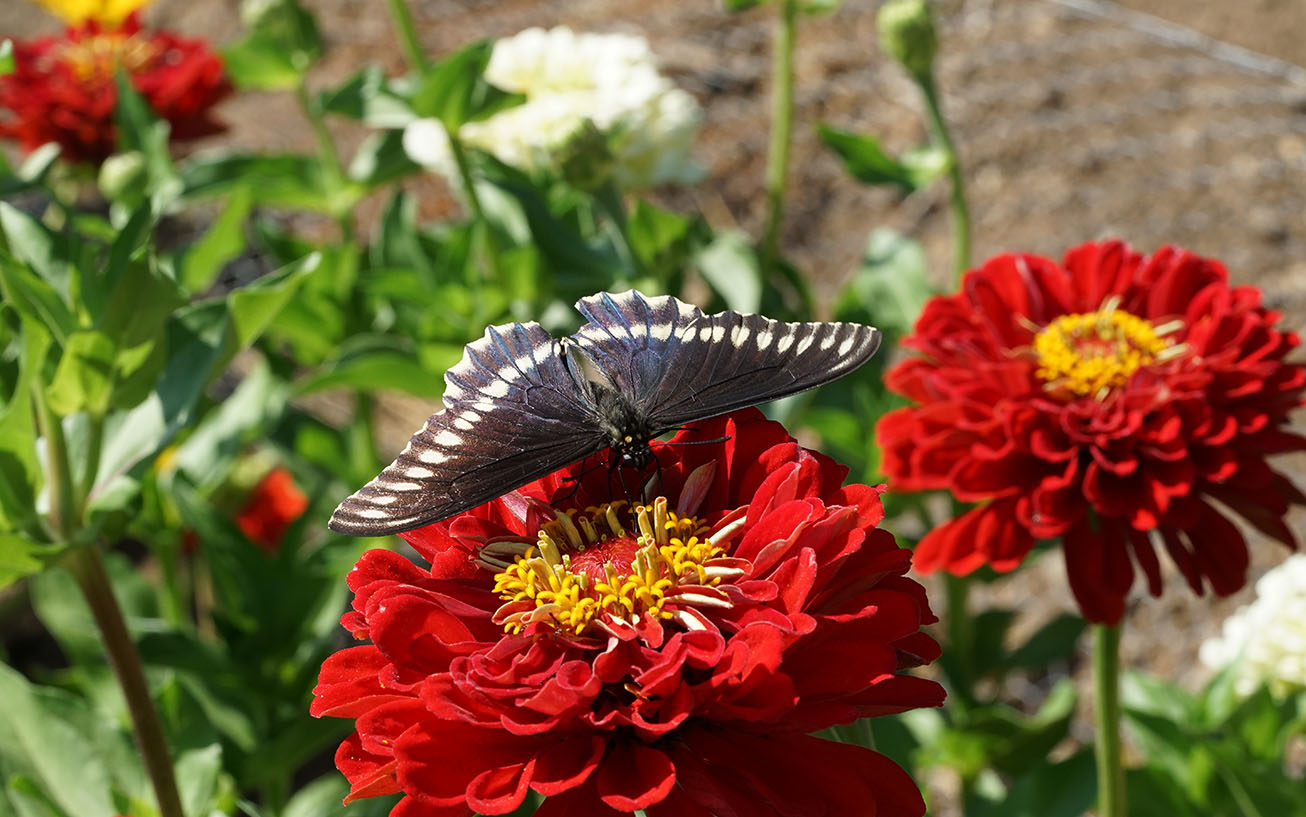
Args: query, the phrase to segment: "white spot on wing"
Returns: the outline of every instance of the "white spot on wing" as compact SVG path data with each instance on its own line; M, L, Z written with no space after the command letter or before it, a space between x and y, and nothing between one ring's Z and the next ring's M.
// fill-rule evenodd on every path
M410 466L403 470L404 475L412 479L425 479L435 475L434 470L419 466Z
M469 431L475 428L473 424L463 417L454 418L453 424L455 428L464 431Z
M831 328L827 330L827 336L822 339L819 346L820 350L828 350L833 347L837 339L837 334Z
M375 505L386 506L390 505L398 501L399 497L391 494L392 495L382 495L368 498L368 501Z
M811 347L815 339L815 335L809 331L799 342L797 347L795 349L795 354L801 354Z
M725 327L722 325L718 325L712 328L711 338L715 342L719 342L725 337Z
M755 341L759 350L766 350L772 342L774 335L771 326L768 326L755 336Z
M462 438L458 435L448 430L443 430L433 438L433 442L437 445L449 447L458 445L462 442Z
M510 384L502 380L496 380L489 383L482 389L482 393L490 397L498 398L506 396L510 392L511 388Z
M386 490L405 492L421 490L425 487L420 483L404 481L383 482L382 484Z
M839 356L846 356L850 352L856 341L856 335L851 334L839 345L837 352Z
M443 463L449 459L448 455L442 451L435 449L427 449L417 453L417 459L424 463L433 464Z
M795 331L795 326L788 325L776 345L776 352L783 353L789 349L793 342Z
M747 326L740 324L732 329L730 338L732 345L738 348L743 346L747 341L751 333Z
M712 327L704 325L699 331L699 341L708 341L712 335Z
M383 519L389 516L388 512L380 509L364 508L356 510L356 514L361 517L369 519Z
M652 339L659 341L665 341L672 335L672 326L670 323L656 324L652 327L649 334Z

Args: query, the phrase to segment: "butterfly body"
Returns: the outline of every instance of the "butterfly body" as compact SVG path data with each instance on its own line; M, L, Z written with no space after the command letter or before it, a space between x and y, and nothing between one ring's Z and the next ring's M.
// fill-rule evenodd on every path
M868 360L880 343L877 329L849 323L789 323L728 311L709 315L670 296L650 297L629 290L618 294L600 293L581 300L576 306L589 321L573 336L556 340L535 322L489 327L484 337L467 345L463 360L446 373L445 409L432 415L390 466L336 509L329 526L338 532L372 536L405 531L452 516L606 449L613 451L612 467L644 468L655 458L650 443L661 434L690 423L813 388L847 374Z

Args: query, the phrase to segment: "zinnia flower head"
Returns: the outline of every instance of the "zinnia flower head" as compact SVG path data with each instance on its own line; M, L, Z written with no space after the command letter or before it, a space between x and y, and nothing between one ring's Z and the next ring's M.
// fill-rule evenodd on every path
M307 496L298 488L290 471L283 467L276 467L260 480L248 497L243 508L236 518L237 524L249 540L268 553L274 553L281 545L287 529L306 511L309 504Z
M613 180L621 189L641 189L668 183L691 183L701 178L702 172L689 155L702 115L696 100L662 75L645 39L621 34L574 33L567 27L548 29L532 28L496 42L484 77L496 87L525 96L525 102L481 121L468 123L460 129L460 138L469 145L488 152L508 164L528 170L554 165L554 153L589 122L608 137L613 160ZM443 126L434 120L420 120L410 125L404 135L405 150L413 160L452 177L456 171Z
M211 118L210 109L230 91L219 56L202 40L180 37L168 31L144 31L134 13L120 24L103 24L92 17L67 29L61 36L14 42L15 71L0 78L0 135L17 139L28 152L49 142L58 143L66 160L99 163L114 152L116 144L115 108L118 101L114 75L120 70L127 72L134 87L149 103L156 114L170 123L172 140L194 139L221 131L223 126Z
M1203 643L1199 652L1202 662L1213 669L1222 670L1231 665L1235 667L1234 689L1241 695L1249 695L1264 683L1274 695L1283 696L1306 689L1306 555L1296 553L1256 582L1256 599L1249 605L1241 608L1224 622L1222 634Z
M1084 615L1095 622L1118 622L1138 564L1155 596L1162 588L1156 545L1163 546L1195 592L1232 593L1244 585L1248 558L1244 537L1226 515L1231 510L1265 533L1294 547L1296 542L1282 519L1292 504L1306 503L1306 496L1266 463L1267 455L1306 447L1304 438L1285 429L1290 410L1301 404L1306 371L1284 359L1300 343L1295 333L1276 328L1279 315L1262 307L1258 289L1230 286L1222 264L1170 246L1144 258L1116 240L1073 248L1062 264L1030 254L999 255L965 276L960 294L932 298L905 344L921 353L890 370L887 385L916 404L886 415L877 428L891 487L902 490L944 489L979 506L927 534L916 549L916 568L964 573L986 564L1002 572L1018 567L1037 539L1061 537L1070 584Z
M533 790L547 797L537 817L616 815L642 809L651 817L850 814L920 815L925 805L907 774L875 751L811 737L810 732L865 717L942 704L943 691L936 683L899 673L936 657L938 647L919 627L934 620L919 584L904 577L911 555L875 526L883 515L877 488L842 484L847 469L796 444L780 426L749 410L699 424L674 439L702 444L656 447L655 499L632 507L605 468L570 467L467 513L402 535L433 565L427 570L388 550L368 551L348 577L356 599L342 624L366 644L337 653L323 664L312 713L356 719L356 730L336 753L337 765L351 783L350 799L403 792L394 817L509 813Z

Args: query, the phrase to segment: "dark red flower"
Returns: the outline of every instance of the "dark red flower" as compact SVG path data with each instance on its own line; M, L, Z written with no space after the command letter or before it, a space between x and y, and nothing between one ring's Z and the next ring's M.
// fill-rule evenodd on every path
M273 553L278 549L288 527L304 513L309 504L307 496L296 486L293 476L287 468L279 467L269 472L254 488L235 520L248 539L266 552Z
M1001 255L965 276L960 294L931 299L906 344L922 353L889 372L888 385L917 404L885 415L877 430L891 487L901 490L949 489L960 500L982 504L926 535L917 548L916 568L963 574L985 564L1003 572L1019 565L1037 539L1061 537L1071 587L1086 618L1112 624L1121 618L1138 563L1154 596L1162 590L1156 544L1162 544L1198 594L1207 582L1221 596L1244 586L1248 557L1245 540L1217 503L1281 542L1296 546L1283 518L1291 504L1306 502L1301 492L1265 462L1267 455L1306 448L1303 437L1285 430L1289 412L1302 403L1306 371L1283 360L1299 343L1296 334L1275 328L1280 315L1263 307L1257 288L1230 286L1222 264L1170 246L1144 258L1119 241L1073 248L1062 263L1031 255Z
M62 36L14 42L15 71L0 78L0 135L17 139L28 152L48 142L57 142L67 160L99 163L116 151L115 107L118 101L114 74L121 69L129 75L134 88L143 95L158 116L170 123L172 140L192 139L220 132L224 127L212 118L210 109L231 91L220 57L201 39L184 38L167 31L144 32L134 13L119 26L107 26L92 20L68 28Z
M779 426L752 410L701 423L678 437L720 443L657 447L659 498L633 512L601 468L568 485L577 465L449 520L404 535L433 566L427 570L388 550L370 550L348 576L356 601L342 623L367 644L342 651L324 662L312 713L356 719L356 730L337 752L337 765L353 785L349 799L404 792L391 817L508 814L533 789L547 797L537 817L597 817L643 810L651 817L790 815L921 815L925 805L908 774L874 751L811 737L810 732L865 717L942 704L943 691L936 683L899 673L936 657L938 647L919 627L934 620L920 585L904 577L911 555L875 526L883 514L877 488L842 484L847 469L796 444Z

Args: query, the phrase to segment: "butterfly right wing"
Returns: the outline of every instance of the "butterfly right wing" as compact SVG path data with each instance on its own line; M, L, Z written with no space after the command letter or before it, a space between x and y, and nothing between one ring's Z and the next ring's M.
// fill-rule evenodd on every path
M335 509L328 527L348 535L377 536L410 530L471 509L607 447L591 405L587 384L576 382L563 359L560 343L534 322L487 328L485 336L467 345L463 359L446 373L445 409L431 416L391 465Z

